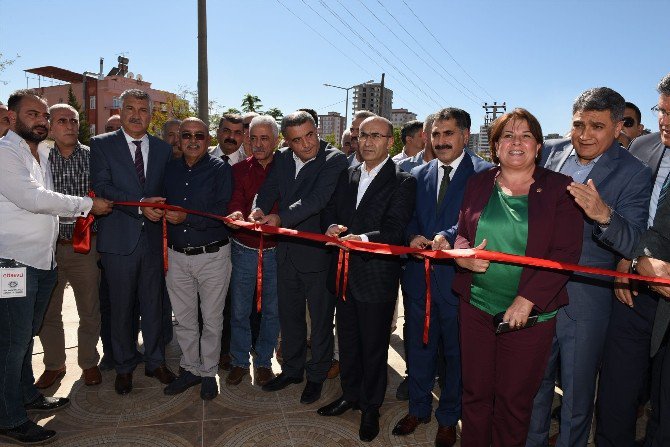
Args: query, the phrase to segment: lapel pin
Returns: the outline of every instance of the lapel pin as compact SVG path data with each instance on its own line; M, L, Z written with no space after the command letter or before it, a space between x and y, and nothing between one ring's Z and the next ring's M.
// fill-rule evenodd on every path
M542 190L542 188L537 188L536 191L538 193L540 193Z

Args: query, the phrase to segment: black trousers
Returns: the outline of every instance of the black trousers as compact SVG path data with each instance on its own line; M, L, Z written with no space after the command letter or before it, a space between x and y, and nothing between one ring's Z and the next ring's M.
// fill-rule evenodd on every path
M614 298L606 342L603 354L603 362L600 374L597 403L597 422L596 440L599 447L608 446L631 446L635 443L637 409L640 404L640 396L648 385L651 368L650 349L651 334L658 301L657 296L649 294L647 289L634 298L634 307L630 308Z
M139 301L144 348L145 352L144 357L147 369L152 370L164 364L163 319L162 302L163 298L162 277L162 257L150 251L145 232L142 232L136 249L129 255L102 253L101 258L109 290L111 317L111 337L116 373L131 373L136 365L136 329L135 302Z
M383 404L387 383L387 372L388 350L390 339L390 328L395 308L395 301L375 303L360 302L356 297L349 293L345 301L338 299L336 306L336 319L339 347L341 384L345 400L358 402L363 412L377 409Z
M283 359L282 372L290 377L303 377L306 371L307 381L321 383L325 380L332 361L333 347L333 337L332 324L334 313L335 297L327 289L328 270L307 273L296 270L289 258L278 264L278 306L281 330ZM311 358L307 361L306 350L306 303L309 308L311 323Z

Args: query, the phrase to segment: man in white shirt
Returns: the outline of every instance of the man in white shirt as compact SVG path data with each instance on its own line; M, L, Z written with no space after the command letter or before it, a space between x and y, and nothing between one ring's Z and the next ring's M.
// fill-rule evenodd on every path
M212 156L221 158L232 166L247 157L242 145L245 133L243 119L240 115L231 113L224 113L221 118L217 130L217 135L218 145L209 147L209 152Z
M13 273L25 279L24 291L11 297L1 296L0 301L0 362L3 366L0 384L0 436L24 443L44 442L54 437L56 433L39 426L28 418L27 411L52 411L63 407L69 403L69 399L45 397L35 388L31 362L33 339L41 325L57 275L55 261L55 248L59 230L58 217L85 217L88 213L107 214L112 210L112 202L101 198L76 197L52 192L53 182L48 160L48 151L38 150L38 144L47 137L49 126L46 102L32 90L18 90L11 95L8 102L10 125L7 135L0 140L0 164L3 168L3 174L0 178L0 219L3 223L0 232L0 267L19 269Z
M392 157L394 163L398 164L407 159L413 157L424 149L423 127L423 123L414 119L404 124L401 129L401 140L404 146L402 152Z

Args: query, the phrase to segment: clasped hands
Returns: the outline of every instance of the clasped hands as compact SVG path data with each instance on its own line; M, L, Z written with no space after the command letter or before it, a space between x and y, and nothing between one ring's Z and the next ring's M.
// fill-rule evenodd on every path
M326 236L338 238L336 239L341 242L352 241L363 241L361 235L349 234L340 237L339 235L347 231L348 227L338 224L330 225L325 234ZM331 246L336 246L343 249L346 251L350 250L346 246L336 242L329 242L325 244Z
M187 214L186 212L173 210L166 210L158 208L146 207L142 207L142 214L148 219L153 222L157 222L165 216L168 223L175 224L179 224L185 221ZM166 202L166 198L162 197L150 197L148 198L143 198L140 202L164 204Z

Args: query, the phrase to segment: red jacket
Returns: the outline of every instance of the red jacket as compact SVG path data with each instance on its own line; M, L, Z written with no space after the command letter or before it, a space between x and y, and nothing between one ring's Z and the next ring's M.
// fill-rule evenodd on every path
M526 251L526 256L568 263L579 263L583 236L583 214L566 189L572 180L570 177L536 166L533 176L534 181L531 185L528 196L528 237ZM568 304L568 296L565 285L570 276L570 272L527 267L523 267L517 294L533 302L538 312L549 312ZM493 191L496 177L501 168L497 167L470 177L467 185L458 221L458 233L454 248L472 248L480 216ZM453 283L453 290L469 303L472 272L460 268Z

